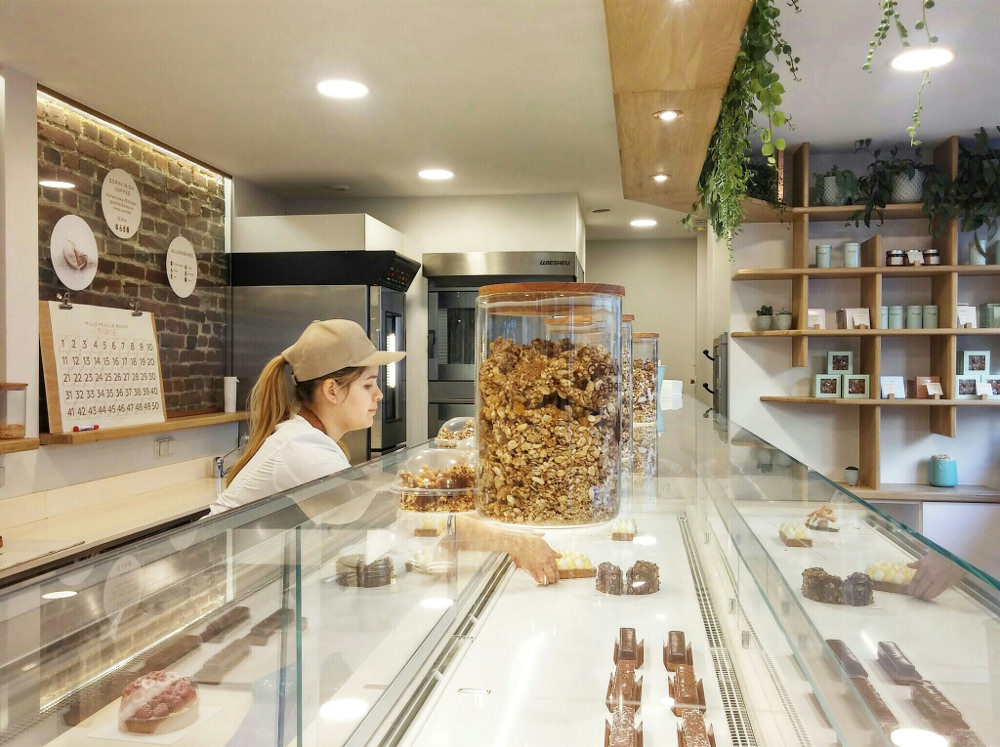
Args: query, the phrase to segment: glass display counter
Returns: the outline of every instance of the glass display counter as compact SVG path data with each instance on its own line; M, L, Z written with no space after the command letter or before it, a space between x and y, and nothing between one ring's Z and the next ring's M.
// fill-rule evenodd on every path
M633 744L677 745L686 709L701 712L717 747L735 745L934 744L932 734L943 735L940 744L997 744L1000 733L1000 583L943 551L744 430L709 417L690 399L681 410L667 411L658 446L658 476L637 476L614 523L544 532L545 541L574 560L574 577L540 586L502 551L523 534L464 514L429 515L419 522L401 512L392 486L399 468L422 447L406 449L297 489L0 590L0 743L16 745L174 744L178 745L489 744L597 745L614 741L616 716L631 708ZM123 689L137 678L162 669L189 679L198 695L194 714L179 702L161 703L163 721L138 708L120 720ZM900 565L926 555L944 590L930 601L913 597ZM634 686L620 687L621 661L634 662Z

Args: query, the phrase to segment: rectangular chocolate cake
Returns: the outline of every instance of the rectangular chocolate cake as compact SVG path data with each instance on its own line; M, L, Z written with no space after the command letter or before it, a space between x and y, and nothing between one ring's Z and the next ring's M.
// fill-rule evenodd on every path
M827 573L824 569L817 567L812 567L804 570L802 574L802 593L806 598L825 603L836 604L842 603L842 590L843 582L840 577Z
M827 639L826 642L836 655L842 666L850 678L866 678L868 675L866 670L844 641L837 639Z
M889 641L880 641L878 645L877 660L882 667L897 684L909 684L923 679L912 663L902 652L896 643Z
M843 581L842 588L842 603L852 606L866 606L872 604L874 600L872 588L872 581L869 576L863 573L856 572L851 574Z

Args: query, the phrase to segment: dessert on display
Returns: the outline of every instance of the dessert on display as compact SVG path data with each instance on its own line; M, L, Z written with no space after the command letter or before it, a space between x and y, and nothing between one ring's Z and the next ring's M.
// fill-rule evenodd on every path
M837 639L827 639L826 642L833 651L847 674L849 678L867 678L868 674L864 667L843 640Z
M250 643L245 637L234 641L208 659L194 676L195 681L204 684L221 684L225 674L250 655Z
M912 663L903 653L895 642L882 641L878 643L877 654L877 661L896 684L909 684L920 681L923 679Z
M626 541L631 542L637 534L637 525L634 518L629 518L625 519L617 519L611 523L611 539L617 541Z
M118 722L120 730L131 733L150 734L174 731L196 723L199 710L197 692L189 679L171 671L154 671L139 677L126 686L122 694L119 706Z
M157 670L164 670L175 662L195 649L201 646L202 638L197 635L185 635L180 638L165 648L148 657L140 674L145 674Z
M834 532L839 531L839 527L837 523L837 519L832 508L827 505L825 505L808 514L806 522L807 527L814 530Z
M918 711L934 725L936 730L948 733L956 730L969 728L961 713L940 691L936 686L927 681L911 682L911 698Z
M789 547L812 547L813 541L808 537L805 525L786 522L781 524L779 530L779 535L783 543Z
M951 732L950 737L950 747L986 747L986 745L972 730L963 728Z
M605 737L604 741L605 747L642 747L642 726L636 724L636 709L627 705L622 705L614 707L611 723L605 722Z
M875 717L884 731L888 733L899 726L899 722L893 714L884 700L874 688L866 677L855 677L850 680L870 711Z
M245 638L251 645L258 646L266 645L271 636L280 629L291 623L295 620L295 610L291 608L280 608L253 626L250 632ZM304 631L307 624L307 618L302 617L301 626Z
M676 672L677 667L681 664L693 665L693 657L691 645L685 643L685 635L683 631L669 631L667 641L663 646L663 661L666 669L671 672Z
M472 448L474 444L475 430L475 418L466 416L453 418L445 422L439 430L435 442L438 448Z
M596 570L589 558L584 553L574 550L559 550L561 556L557 560L557 565L560 579L588 578L596 576Z
M438 537L445 531L445 518L441 516L426 516L421 518L420 525L414 529L413 536L424 537Z
M706 706L704 690L702 681L696 678L693 666L686 664L679 664L676 668L673 678L669 678L669 694L674 700L673 713L677 716L681 716L684 711L688 709L704 710Z
M872 580L874 590L905 594L909 594L909 585L915 574L915 569L908 567L905 562L882 562L873 563L867 567L866 573Z
M677 735L678 747L715 747L716 743L713 728L705 726L704 717L701 711L693 710L685 710L681 715L681 722L677 727Z
M597 568L596 581L596 589L600 592L611 595L622 595L624 591L622 571L619 567L609 562L601 562Z
M364 555L359 554L352 554L339 557L336 564L337 575L336 580L342 586L368 588L380 587L390 584L394 576L393 564L389 557L384 556L368 564L365 563Z
M644 595L651 594L659 590L660 586L658 568L656 564L649 561L639 560L626 572L626 593L633 595Z
M399 508L404 511L421 512L462 512L475 510L474 492L475 486L475 454L470 450L462 448L439 449L435 448L421 451L408 459L400 469L391 489L399 495Z
M865 574L856 572L847 576L844 580L842 586L842 598L843 604L854 606L866 606L872 604L874 600L872 588L872 580Z
M870 578L866 574L852 573L845 579L827 572L823 569L818 567L811 567L803 571L801 592L806 598L829 604L843 604L853 606L866 606L872 604L874 600Z
M616 665L624 661L632 662L634 667L638 668L642 667L644 660L644 641L636 641L635 628L623 628L620 629L619 640L615 642L614 656L613 660Z
M623 660L610 677L605 702L609 711L614 712L616 706L625 705L638 710L641 704L642 692L642 677L636 678L634 672L634 667L627 665Z
M212 641L222 636L231 628L248 619L249 619L249 608L244 606L237 606L227 611L215 619L207 625L201 636L203 642L207 642Z

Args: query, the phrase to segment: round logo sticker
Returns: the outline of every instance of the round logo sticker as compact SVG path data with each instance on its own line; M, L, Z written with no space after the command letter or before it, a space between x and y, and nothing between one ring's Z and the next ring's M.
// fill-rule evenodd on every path
M166 270L169 283L172 289L178 297L185 298L191 295L195 287L197 279L197 258L193 247L190 241L182 236L178 236L171 241L166 256Z
M121 238L131 238L138 230L141 218L141 201L139 191L131 175L121 169L112 169L104 179L101 193L102 207L105 221L114 234Z
M50 241L50 250L53 267L60 281L71 290L81 290L88 287L94 279L98 264L98 249L94 235L89 225L81 217L74 215L65 215L55 224Z

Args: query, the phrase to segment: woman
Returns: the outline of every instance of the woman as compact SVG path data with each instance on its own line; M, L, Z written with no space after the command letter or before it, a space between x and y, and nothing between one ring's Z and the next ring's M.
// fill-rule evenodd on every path
M250 394L250 436L245 452L227 475L227 487L210 508L213 515L349 468L349 460L338 442L346 433L371 427L382 394L377 384L378 367L401 360L406 353L377 351L359 324L342 318L312 322L296 342L266 364ZM456 530L459 547L508 551L517 566L524 568L541 584L558 582L557 555L537 534L504 531L474 519L459 515ZM294 389L288 393L285 367L290 367Z

